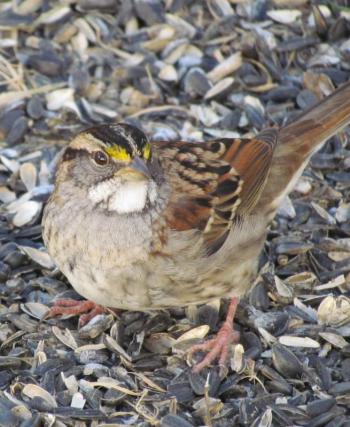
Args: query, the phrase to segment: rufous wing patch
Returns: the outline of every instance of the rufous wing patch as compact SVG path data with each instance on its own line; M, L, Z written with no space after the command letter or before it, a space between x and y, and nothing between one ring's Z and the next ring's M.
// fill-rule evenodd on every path
M174 230L183 231L192 229L201 232L207 254L211 255L220 249L225 242L230 230L239 214L249 212L254 206L265 184L271 162L273 152L277 139L277 133L273 128L270 132L262 133L257 139L225 139L196 143L174 142L157 142L153 143L163 168L168 172L171 182L171 195L165 214L170 228Z

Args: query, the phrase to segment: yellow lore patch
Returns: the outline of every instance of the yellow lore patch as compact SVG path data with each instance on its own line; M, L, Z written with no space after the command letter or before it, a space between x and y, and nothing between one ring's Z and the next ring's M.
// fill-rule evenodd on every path
M108 155L118 161L130 162L131 161L133 156L128 153L125 148L122 147L118 145L115 145L111 147L107 147L105 150ZM151 147L150 143L147 143L144 147L142 153L136 153L146 160L149 160L151 156Z
M112 146L114 147L110 147L106 148L106 151L110 156L118 161L123 161L127 162L131 160L131 156L130 155L124 148L117 145Z
M150 143L147 143L144 148L143 151L143 158L147 160L149 160L151 155L151 147Z

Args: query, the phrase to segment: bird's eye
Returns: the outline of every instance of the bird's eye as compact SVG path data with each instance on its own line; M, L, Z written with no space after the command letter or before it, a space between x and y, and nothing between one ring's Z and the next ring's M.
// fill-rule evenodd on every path
M93 160L99 165L103 166L108 164L108 157L106 153L102 151L97 151L93 153Z

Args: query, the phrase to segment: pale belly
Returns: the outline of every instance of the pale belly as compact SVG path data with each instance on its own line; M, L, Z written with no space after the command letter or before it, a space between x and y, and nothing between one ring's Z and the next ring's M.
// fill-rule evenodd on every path
M86 298L104 306L132 310L148 310L202 303L218 298L235 296L239 297L246 293L253 284L256 274L259 251L253 254L249 245L246 250L242 248L238 251L216 259L194 259L189 256L190 261L186 263L183 258L178 262L157 256L145 258L128 265L119 266L117 262L111 266L111 259L107 260L100 259L98 265L94 264L94 260L81 256L76 259L74 267L58 260L57 264L77 292Z
M95 224L90 220L90 227L84 234L76 232L73 226L71 230L62 227L56 228L57 215L53 227L46 227L46 233L55 236L50 239L44 237L50 254L58 267L67 278L75 290L84 297L104 306L133 310L148 310L202 303L221 297L241 296L247 292L253 284L257 268L258 258L264 239L266 224L260 223L257 219L232 232L222 248L216 253L208 257L200 253L201 241L198 235L181 235L177 232L172 236L168 236L168 243L161 254L150 255L149 247L145 247L145 239L138 246L118 247L118 233L106 233L103 241L98 238L99 220ZM142 226L134 236L139 236L143 230Z
M87 299L104 306L132 310L148 310L165 308L175 306L184 306L192 304L205 303L213 299L234 296L242 297L253 284L256 269L250 261L249 265L237 267L236 269L228 268L223 272L214 271L213 274L204 276L198 273L187 280L178 281L176 275L172 276L160 274L149 270L144 266L134 267L110 272L97 269L91 270L82 265L77 267L73 272L63 272L76 291Z

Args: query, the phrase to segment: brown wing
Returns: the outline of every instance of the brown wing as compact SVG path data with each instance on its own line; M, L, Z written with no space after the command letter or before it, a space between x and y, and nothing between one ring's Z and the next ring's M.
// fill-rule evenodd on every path
M211 254L217 251L225 241L237 215L249 212L254 206L258 199L266 181L274 148L277 140L277 131L273 129L260 134L257 139L222 139L197 143L175 142L153 142L153 148L156 152L162 166L170 176L171 194L165 214L171 229L180 231L196 229L202 232L207 253Z

